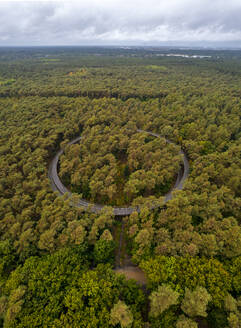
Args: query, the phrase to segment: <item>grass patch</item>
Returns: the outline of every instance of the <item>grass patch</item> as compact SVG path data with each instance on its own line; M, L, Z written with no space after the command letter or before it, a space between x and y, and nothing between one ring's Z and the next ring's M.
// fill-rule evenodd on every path
M10 80L0 81L0 86L5 86L10 85L16 82L16 80L14 79L8 79Z

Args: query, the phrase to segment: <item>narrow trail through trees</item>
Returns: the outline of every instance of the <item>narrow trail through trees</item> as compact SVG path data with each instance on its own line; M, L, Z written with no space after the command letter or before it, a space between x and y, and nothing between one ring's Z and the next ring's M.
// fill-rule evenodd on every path
M115 259L115 269L114 271L119 274L123 274L126 278L127 280L129 279L133 279L137 281L141 286L145 286L147 282L146 279L144 272L137 266L132 263L131 256L128 254L127 249L127 243L125 231L125 223L123 219L121 223L121 226L117 227L121 230L119 234L115 234L115 239L118 245L118 246Z

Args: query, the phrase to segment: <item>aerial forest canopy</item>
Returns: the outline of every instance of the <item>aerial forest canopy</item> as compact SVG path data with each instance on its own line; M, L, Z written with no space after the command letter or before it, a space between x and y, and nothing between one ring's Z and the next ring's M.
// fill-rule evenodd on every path
M186 58L166 56L167 50L142 48L138 49L98 48L5 48L0 51L0 327L22 328L47 327L106 327L223 328L239 328L241 324L241 92L241 51L182 50L184 54L211 56L207 58ZM48 175L49 163L61 147L64 151L59 160L58 173L62 181L73 193L90 201L106 205L98 214L73 205L73 200L52 191ZM171 200L165 203L160 200L172 188L182 163L181 149L185 150L190 166L190 172L182 190L175 191ZM131 264L141 269L146 279L144 286L116 272L117 264L124 252ZM114 216L112 206L121 206L142 204L140 212L121 219ZM156 138L137 129L158 133L164 138ZM69 141L81 135L80 142L68 146ZM153 209L151 205L154 200L159 201L159 207Z
M173 144L168 144L164 138L157 138L141 131L137 132L136 122L132 121L133 109L129 106L122 106L124 104L117 102L108 103L101 108L96 108L82 116L83 124L80 144L62 145L65 154L61 156L60 172L60 176L66 185L70 185L71 192L79 193L86 199L91 201L108 205L127 205L139 196L162 195L170 189L178 172L181 162L181 157L178 151L178 147Z

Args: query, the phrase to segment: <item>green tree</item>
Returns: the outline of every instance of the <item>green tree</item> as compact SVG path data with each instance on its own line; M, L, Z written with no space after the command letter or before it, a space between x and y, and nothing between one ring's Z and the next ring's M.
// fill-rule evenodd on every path
M111 310L110 317L110 323L115 326L115 325L120 324L121 327L124 328L131 327L133 320L133 316L130 310L127 305L123 302L122 301L118 301Z
M198 328L198 326L196 322L191 319L188 318L183 315L181 315L178 319L176 324L176 328Z
M201 316L206 317L207 315L206 311L208 303L211 299L210 295L205 288L198 286L192 291L186 287L185 292L184 299L183 299L181 307L182 309L188 316L193 317Z
M96 264L101 263L113 263L114 259L115 242L113 240L109 240L101 239L97 241L94 246L93 257L94 255L94 261Z
M166 310L172 305L174 305L178 304L179 293L173 290L170 286L164 284L160 286L159 286L157 291L153 291L149 298L150 298L150 316L156 317L163 313Z

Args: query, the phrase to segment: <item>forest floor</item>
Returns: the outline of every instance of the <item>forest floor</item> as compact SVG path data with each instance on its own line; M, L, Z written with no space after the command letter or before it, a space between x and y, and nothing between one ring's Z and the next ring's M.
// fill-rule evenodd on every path
M121 274L123 274L126 278L127 279L133 279L137 281L140 285L145 286L147 282L144 272L137 266L132 263L131 257L128 253L127 248L127 239L124 221L120 221L116 226L114 232L114 238L117 245L116 249L115 260L115 272Z

